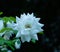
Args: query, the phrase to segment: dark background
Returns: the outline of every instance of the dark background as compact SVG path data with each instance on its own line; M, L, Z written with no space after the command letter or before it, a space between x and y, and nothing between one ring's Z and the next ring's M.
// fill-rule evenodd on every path
M33 14L37 17L40 17L41 19L41 21L39 21L45 25L43 28L44 30L44 35L39 36L41 35L38 35L39 39L39 41L37 41L34 45L31 41L30 43L26 43L26 42L22 44L20 49L18 50L13 51L16 52L46 52L44 51L49 52L60 52L60 10L59 1L57 0L19 0L21 1L17 0L1 0L3 1L0 0L0 13L2 10L3 14L2 16L1 14L1 17L6 16L19 16L23 13L27 13L25 14L30 13L35 13Z

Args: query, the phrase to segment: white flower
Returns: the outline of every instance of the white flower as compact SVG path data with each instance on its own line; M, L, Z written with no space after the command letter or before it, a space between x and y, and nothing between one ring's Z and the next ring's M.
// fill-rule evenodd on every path
M1 31L4 27L3 20L0 20L0 29ZM0 34L1 37L5 32L1 33Z
M4 35L4 39L9 40L13 33L13 31L6 31ZM7 25L8 28L12 28L13 30L14 26L13 28L14 22L10 23L8 20Z
M12 31L6 31L4 35L4 39L9 40L13 33Z
M8 48L2 48L1 50L2 52L6 50L7 52L11 52L13 51L6 49Z
M0 30L4 27L3 20L0 20Z
M21 44L20 40L16 40L15 44L15 48L18 49L20 48Z
M11 50L7 50L7 52L13 52Z
M39 23L40 18L36 18L33 14L34 13L30 14L28 13L27 15L23 14L22 13L21 18L16 17L16 25L15 29L19 31L18 32L16 36L17 37L21 37L21 41L24 42L26 42L24 41L30 42L31 39L38 40L38 38L37 33L42 31L44 30L40 28L45 25L42 25L44 24Z
M7 50L7 48L2 48L1 51Z
M0 50L2 47L4 46L0 46Z
M10 28L14 29L15 28L15 24L12 20L12 23L8 21L7 23L7 27Z

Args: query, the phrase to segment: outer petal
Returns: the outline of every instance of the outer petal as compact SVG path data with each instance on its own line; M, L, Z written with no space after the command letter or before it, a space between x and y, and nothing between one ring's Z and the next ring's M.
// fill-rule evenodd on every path
M31 16L34 16L34 13L32 13Z
M8 25L6 26L11 28L11 24L8 20L7 24Z
M20 19L20 17L19 19L16 15L16 22L19 23Z
M0 49L4 47L2 46L0 46Z
M31 38L30 35L25 35L27 36L21 36L21 40L24 44L25 41L30 42Z
M31 34L35 34L39 32L39 30L37 29L31 29Z
M7 48L2 48L1 51L7 50Z
M13 52L10 50L6 51L9 52Z
M37 34L33 34L32 36L31 34L31 38L35 40L38 40L38 38Z
M28 36L25 36L25 40L28 42L30 42L31 38L30 35L26 35Z
M15 48L18 49L20 48L21 44L21 42L19 40L20 43L17 42L18 40L15 42Z
M36 18L36 21L39 22L40 18Z
M25 29L21 30L21 32L22 35L26 35L30 34L30 33L28 29Z
M20 31L16 34L16 38L19 38L21 36Z
M26 16L26 14L24 12L21 16L21 18L25 18Z
M21 41L24 43L26 41L24 36L21 36Z
M4 37L4 39L9 40L13 33L12 31L8 31L10 32L5 32Z
M10 28L15 29L16 25L12 20L12 22L11 24L8 20L7 25L7 27Z
M0 22L0 31L4 26L3 21L1 19Z
M44 26L44 24L38 23L39 26L42 27Z

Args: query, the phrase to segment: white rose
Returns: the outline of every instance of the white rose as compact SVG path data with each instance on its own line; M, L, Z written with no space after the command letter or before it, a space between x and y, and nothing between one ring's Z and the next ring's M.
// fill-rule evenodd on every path
M38 33L42 31L44 30L40 27L43 27L45 25L40 23L39 22L40 18L36 18L33 14L34 13L30 14L28 12L27 16L26 14L23 14L22 13L21 18L16 17L16 25L15 29L19 31L18 32L16 35L17 38L21 37L21 41L23 42L28 41L26 42L30 42L31 39L38 40L37 32Z

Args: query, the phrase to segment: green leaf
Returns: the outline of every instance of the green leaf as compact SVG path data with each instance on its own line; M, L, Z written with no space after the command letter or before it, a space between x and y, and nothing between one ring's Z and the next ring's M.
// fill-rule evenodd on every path
M6 24L9 20L9 18L7 17L3 17L2 19Z
M6 17L4 17L0 19L4 21L4 25L5 27L8 21L11 22L9 23L16 22L16 19L13 17L12 16L8 17L4 16Z
M4 12L0 12L0 15L4 14L2 13Z
M43 35L45 33L43 31L38 33L41 34Z
M14 44L13 40L8 40L10 41L5 42L8 46L9 47L14 51L16 49L12 46L14 46Z
M5 44L9 47L14 51L16 49L12 46L14 46L14 44L13 40L6 40L1 37L0 38L0 45L4 46L3 45Z
M16 30L11 29L13 28L8 28L6 27L2 29L1 28L0 33L6 32L13 31L14 34L17 34L18 31Z
M32 39L31 41L34 43L36 43L36 40Z
M16 22L16 19L14 17L10 16L9 19L15 22Z
M15 50L13 46L11 44L7 43L8 46L14 51Z
M14 17L10 16L11 17L3 17L2 19L6 24L8 21L12 23L12 21L16 22L16 19Z
M4 29L0 30L0 33L2 33L6 31L13 31L13 29L11 28L2 28Z
M0 38L0 45L6 44L4 43L6 42L1 36Z

